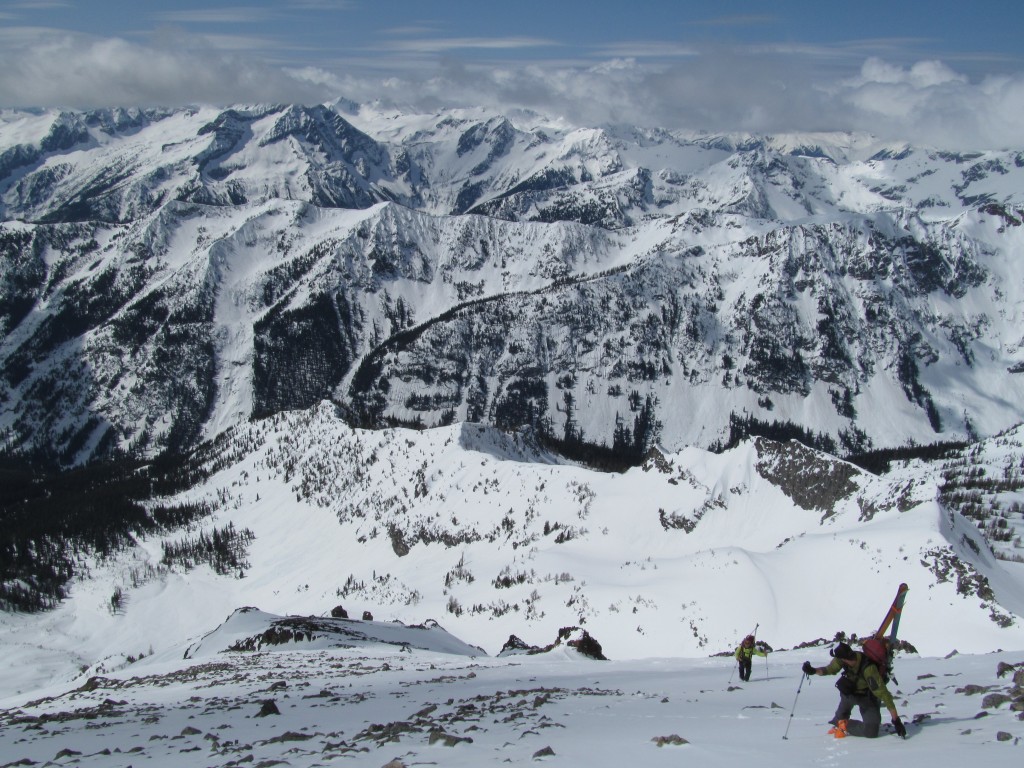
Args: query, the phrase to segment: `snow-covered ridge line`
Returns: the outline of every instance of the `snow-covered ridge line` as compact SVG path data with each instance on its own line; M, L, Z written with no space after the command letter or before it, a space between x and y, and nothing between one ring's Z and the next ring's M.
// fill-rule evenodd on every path
M249 105L228 109L41 114L5 112L0 127L0 390L7 404L0 418L7 445L76 462L120 448L150 454L187 449L249 419L334 398L365 424L478 422L549 429L552 437L608 446L649 400L651 436L671 449L724 444L734 430L775 423L793 427L834 453L985 437L1022 421L1024 356L1019 334L1024 154L1014 151L953 154L912 147L867 149L862 136L723 137L610 127L548 125L541 119L466 112L418 116L347 108ZM389 351L357 392L349 388L358 364L375 350ZM395 341L414 328L424 331L398 351ZM470 318L453 310L467 305L480 309Z

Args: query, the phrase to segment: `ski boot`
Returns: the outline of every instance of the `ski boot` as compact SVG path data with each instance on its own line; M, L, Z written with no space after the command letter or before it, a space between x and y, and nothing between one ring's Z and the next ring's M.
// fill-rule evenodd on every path
M827 732L838 739L847 737L848 733L848 720L838 720L833 727Z

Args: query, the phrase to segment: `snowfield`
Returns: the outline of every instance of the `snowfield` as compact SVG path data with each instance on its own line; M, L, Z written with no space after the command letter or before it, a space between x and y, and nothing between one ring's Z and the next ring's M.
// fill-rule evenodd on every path
M210 651L191 659L152 656L116 673L87 677L25 697L4 700L0 716L0 765L207 766L445 765L450 767L533 763L620 767L625 764L732 766L753 761L766 768L811 765L855 766L890 760L904 767L971 764L990 766L1019 765L1024 726L1009 700L1015 675L1024 679L1024 651L933 658L899 654L892 689L909 736L901 741L886 727L878 740L836 739L826 733L838 696L830 678L802 678L799 668L804 658L821 665L828 659L828 646L775 653L756 659L751 682L739 684L730 658L669 658L598 662L562 645L546 654L497 658L452 650L452 637L437 627L435 644L421 642L423 630L379 622L362 622L367 634L410 643L400 647L372 640L343 649L299 641L259 651L213 652L213 647L238 638L231 632L215 632L206 638ZM265 628L273 617L254 611L241 634Z
M729 766L756 757L761 765L855 764L900 752L902 766L980 759L987 765L1018 764L1020 685L1011 681L1024 667L1024 564L1011 560L1012 546L998 560L974 523L939 502L939 466L910 461L877 476L794 443L752 440L720 455L694 449L663 455L625 473L599 473L543 452L526 438L471 424L424 431L351 429L326 405L247 425L208 458L216 471L177 500L211 505L188 534L233 527L251 532L240 575L161 561L162 544L181 538L181 530L147 538L104 560L83 561L69 597L51 612L0 614L0 765L41 763L123 765L322 765L337 761L376 766L434 763L452 766L545 760L615 766L638 758L655 765L695 760ZM911 738L836 742L825 734L838 697L829 679L800 680L804 659L823 666L836 633L863 637L876 630L901 581L910 587L898 635L914 648L897 656L898 702ZM546 654L497 656L512 634L534 647L550 644L564 627L579 627L599 642L608 661L588 659L562 643ZM759 638L778 651L756 661L753 681L739 686L728 653L756 624ZM1022 436L1016 431L967 449L985 467L1020 465ZM271 699L280 714L257 715ZM342 606L351 619L330 618Z

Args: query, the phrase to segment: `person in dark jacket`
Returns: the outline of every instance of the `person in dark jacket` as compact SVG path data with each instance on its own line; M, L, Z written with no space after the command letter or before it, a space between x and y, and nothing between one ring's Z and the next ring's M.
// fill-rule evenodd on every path
M755 639L753 635L747 635L736 649L735 656L739 666L739 676L742 681L749 681L752 668L752 659L753 655L766 656L768 653L756 647L755 643Z
M836 685L840 692L839 704L831 723L834 727L829 731L838 739L849 735L862 735L868 738L877 738L880 729L882 704L888 709L895 732L902 738L906 738L906 729L899 716L892 696L886 686L885 679L876 664L859 651L854 651L847 643L839 643L831 652L833 659L827 666L815 668L806 660L801 670L808 675L835 675L842 672L842 676ZM858 706L863 722L849 721L854 707Z

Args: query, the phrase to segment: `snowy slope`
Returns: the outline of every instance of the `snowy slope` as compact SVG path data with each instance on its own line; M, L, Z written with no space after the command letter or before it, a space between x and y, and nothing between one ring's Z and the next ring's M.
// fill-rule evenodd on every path
M897 467L880 477L801 446L754 439L720 455L693 448L664 456L623 474L595 472L546 454L523 436L469 424L425 431L352 429L326 404L312 411L277 416L238 430L207 458L216 473L176 500L208 503L211 513L186 529L138 538L136 546L91 563L59 606L43 614L0 614L0 643L25 655L12 657L4 676L8 692L27 691L50 680L69 679L80 667L114 671L133 658L197 640L242 605L279 615L325 616L340 605L355 619L368 610L376 620L418 624L435 619L465 642L496 655L510 635L543 646L564 626L581 626L598 639L610 659L708 655L725 650L755 624L775 647L790 647L843 633L863 635L874 630L898 583L912 589L900 634L925 656L1024 647L1024 576L1020 563L994 557L977 527L941 501L941 471L924 463ZM216 574L209 566L163 561L163 545L228 526L252 535L243 548L241 573ZM1018 464L1022 459L1020 439L986 448Z
M896 661L900 683L891 685L909 737L899 742L886 726L879 740L834 739L825 732L838 697L828 678L799 679L802 660L824 663L828 646L774 654L756 662L750 683L732 684L730 659L662 659L598 662L563 649L542 656L499 659L453 655L434 649L405 652L378 647L223 654L200 660L144 659L123 672L80 679L26 702L25 697L0 701L0 758L7 764L66 764L111 766L262 765L323 766L340 761L393 768L427 763L458 767L549 762L614 767L637 761L653 766L677 766L679 762L728 767L753 761L768 768L821 763L843 767L894 761L909 768L976 762L989 766L1018 765L1022 722L1010 708L1014 676L1023 673L1021 654L956 655L951 658L902 656Z

